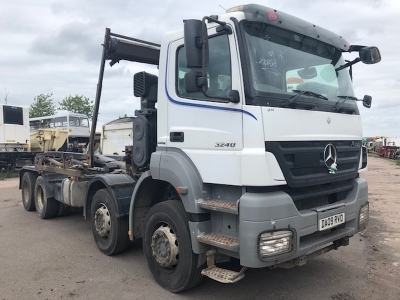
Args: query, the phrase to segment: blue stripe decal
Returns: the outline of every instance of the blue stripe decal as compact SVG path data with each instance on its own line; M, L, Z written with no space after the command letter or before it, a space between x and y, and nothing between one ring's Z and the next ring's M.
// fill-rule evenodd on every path
M242 109L226 107L221 107L203 104L193 103L184 102L178 101L172 98L169 93L167 88L168 64L169 52L170 44L169 42L167 53L166 71L165 76L165 91L169 101L177 105L202 108L228 111L237 112L241 113L246 114L257 120L257 118L251 113Z

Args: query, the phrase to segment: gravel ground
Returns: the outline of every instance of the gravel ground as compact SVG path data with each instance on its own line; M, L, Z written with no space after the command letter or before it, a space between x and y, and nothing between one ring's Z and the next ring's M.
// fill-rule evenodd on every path
M369 182L370 207L371 213L369 225L366 230L350 239L350 245L328 253L308 262L305 266L288 269L249 269L244 279L232 285L218 283L207 278L198 287L180 294L171 294L157 285L154 281L147 266L140 243L133 244L125 253L112 257L108 257L99 252L93 240L89 221L83 219L79 213L57 219L43 220L39 219L35 212L26 212L23 208L17 179L0 180L0 299L211 299L325 299L342 300L375 299L400 299L400 206L400 166L389 160L371 157L369 161L369 171L362 174Z
M362 177L368 180L369 184L370 218L369 227L359 235L367 241L364 253L368 259L366 270L368 275L365 285L365 290L361 291L357 295L359 299L400 299L400 196L400 166L396 165L395 161L381 158L370 157L369 160L369 167L367 172L362 173Z

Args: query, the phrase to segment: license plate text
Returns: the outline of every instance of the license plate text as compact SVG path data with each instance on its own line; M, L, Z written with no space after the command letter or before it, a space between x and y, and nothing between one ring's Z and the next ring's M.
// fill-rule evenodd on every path
M321 231L334 227L335 227L341 224L345 223L345 213L341 213L339 214L333 215L319 220L319 226L318 230Z

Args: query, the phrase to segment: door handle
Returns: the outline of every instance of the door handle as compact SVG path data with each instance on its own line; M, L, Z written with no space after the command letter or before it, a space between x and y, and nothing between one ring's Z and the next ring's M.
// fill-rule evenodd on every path
M173 142L184 142L184 132L170 132L170 141Z

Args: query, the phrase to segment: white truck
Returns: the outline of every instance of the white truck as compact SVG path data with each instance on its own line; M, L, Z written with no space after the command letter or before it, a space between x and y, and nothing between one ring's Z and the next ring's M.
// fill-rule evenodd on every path
M246 268L283 267L301 266L313 257L349 244L349 238L366 227L369 215L367 182L358 175L367 168L367 151L362 145L362 130L361 119L352 86L351 69L356 62L371 64L381 61L378 48L348 44L343 38L320 27L279 11L259 5L250 4L230 8L222 15L184 21L184 30L165 34L161 45L116 34L106 28L91 134L90 154L50 152L37 156L35 167L27 167L20 171L20 185L25 210L35 210L42 219L57 216L64 206L83 207L83 215L90 220L95 242L102 253L110 255L123 251L131 240L142 238L145 257L155 280L173 293L195 287L205 275L220 282L235 282L243 278ZM134 94L142 100L142 107L135 114L132 146L126 148L126 171L107 166L101 168L93 166L93 146L105 64L108 59L113 64L125 60L159 66L158 76L142 72L134 74ZM243 268L238 272L222 268L218 263L236 258ZM358 52L360 56L350 62L343 57L349 52ZM363 106L371 107L371 97L364 95Z
M30 137L28 108L24 107L5 105L0 105L0 169L8 169L14 166L21 155L25 153L30 154Z
M26 107L7 105L0 105L0 170L7 170L17 168L28 164L33 164L34 154L31 153L29 119L29 109Z
M46 151L50 149L57 150L63 145L69 132L58 128L34 130L30 130L29 117L29 108L20 106L0 105L0 170L10 170L22 167L26 165L33 165L36 153Z

